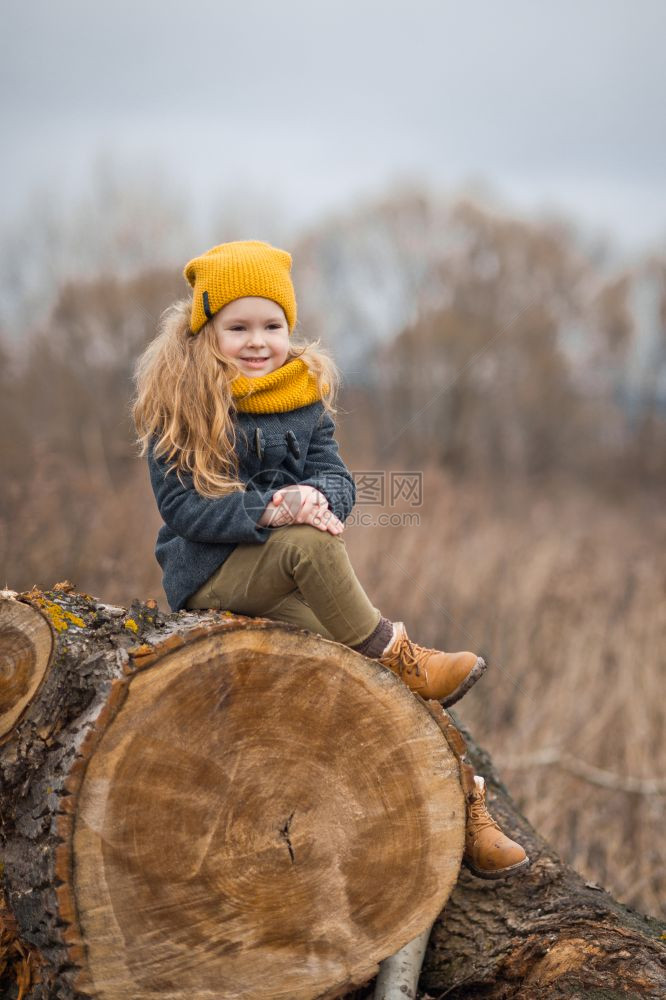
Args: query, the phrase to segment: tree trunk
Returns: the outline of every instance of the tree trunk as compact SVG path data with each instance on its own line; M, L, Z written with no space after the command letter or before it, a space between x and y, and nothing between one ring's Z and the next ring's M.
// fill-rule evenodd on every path
M26 982L25 946L33 946L30 1000L89 996L107 1000L209 1000L220 997L308 1000L338 996L373 976L379 963L433 923L456 881L463 849L464 803L456 758L435 719L394 675L345 647L293 626L210 611L160 616L155 602L135 603L128 612L102 604L64 584L48 593L37 592L0 599L0 648L5 702L18 701L7 709L8 729L0 750L2 837L5 894L12 914L5 919L5 941L15 918L24 986ZM54 637L52 656L41 625ZM26 686L25 674L40 676Z

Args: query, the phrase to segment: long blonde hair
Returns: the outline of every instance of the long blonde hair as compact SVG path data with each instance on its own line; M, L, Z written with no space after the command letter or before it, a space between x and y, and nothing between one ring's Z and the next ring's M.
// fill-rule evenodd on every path
M191 473L195 490L205 497L214 498L245 489L245 484L239 479L238 458L236 453L235 406L230 387L232 380L242 372L234 361L221 352L213 322L207 322L197 335L192 335L189 328L192 305L191 297L175 301L160 317L158 333L138 359L134 371L135 395L132 402L132 414L137 433L136 442L142 457L148 452L151 439L155 438L154 453L156 457L166 456L169 463L168 472ZM316 378L323 405L333 417L336 413L335 400L340 382L340 373L333 359L317 340L312 342L299 342L292 332L286 361L301 358Z

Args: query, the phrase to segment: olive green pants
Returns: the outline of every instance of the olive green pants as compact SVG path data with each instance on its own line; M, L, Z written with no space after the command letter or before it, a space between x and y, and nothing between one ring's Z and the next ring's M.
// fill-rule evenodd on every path
M379 623L382 614L370 601L354 572L342 537L306 524L293 524L272 529L266 543L239 544L215 573L185 604L188 609L213 608L256 617L263 617L294 624L349 646L358 645L370 635Z

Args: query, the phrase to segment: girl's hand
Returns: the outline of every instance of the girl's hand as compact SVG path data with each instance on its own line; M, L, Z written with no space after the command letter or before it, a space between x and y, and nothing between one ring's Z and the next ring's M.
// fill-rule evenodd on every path
M342 522L330 511L326 497L312 486L304 484L295 484L276 491L259 521L259 525L281 526L285 524L308 523L315 527L339 535L344 529Z
M328 500L321 492L310 486L300 483L296 488L301 491L308 491L302 504L292 523L307 523L324 531L328 531L333 534L341 534L345 527L329 508Z

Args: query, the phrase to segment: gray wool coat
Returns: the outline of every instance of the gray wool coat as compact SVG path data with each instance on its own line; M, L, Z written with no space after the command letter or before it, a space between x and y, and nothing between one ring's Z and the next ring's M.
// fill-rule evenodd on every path
M184 609L189 597L206 582L239 544L264 544L273 529L259 526L257 522L273 495L279 488L296 483L312 485L325 495L334 514L344 523L356 501L356 489L353 477L340 456L334 436L335 424L320 401L291 411L269 414L235 413L240 480L245 483L245 490L214 499L203 498L194 488L191 476L182 473L182 483L175 471L166 474L167 461L153 455L154 439L149 448L148 463L152 488L164 523L158 533L155 554L163 572L163 586L172 611Z

